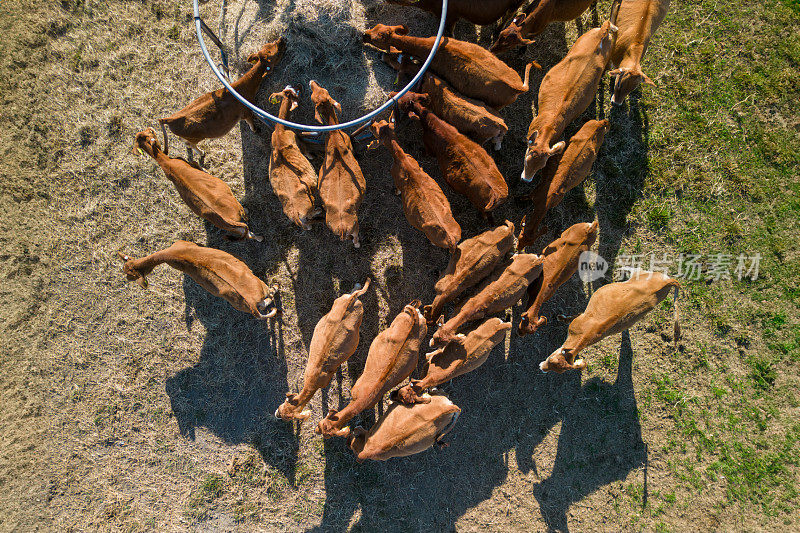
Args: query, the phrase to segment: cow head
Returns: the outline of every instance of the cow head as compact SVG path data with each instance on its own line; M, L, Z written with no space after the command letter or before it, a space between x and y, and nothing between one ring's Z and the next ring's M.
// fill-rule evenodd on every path
M523 172L521 176L522 181L526 182L530 182L538 171L545 167L549 158L563 152L566 146L565 142L561 141L550 147L548 138L539 134L539 130L535 130L529 135L528 142L528 147L525 154Z
M290 111L292 111L298 106L299 96L298 91L288 84L283 91L271 94L269 100L270 103L275 104L284 100L284 99L288 99L291 103Z
M140 153L144 152L155 159L157 153L162 151L161 147L156 137L156 132L151 128L147 128L136 135L133 151L135 153Z
M311 415L311 411L303 408L298 400L298 394L292 393L286 393L286 399L278 408L273 415L276 417L286 421L297 420L301 422L307 420Z
M575 360L574 355L570 350L560 347L555 351L545 360L541 362L539 366L543 373L553 371L557 373L562 373L568 370L583 370L588 364L582 359Z
M401 111L408 113L408 116L415 119L419 119L422 112L430 103L429 95L409 91L396 101ZM392 93L392 96L396 95L398 93Z
M502 30L496 42L491 47L489 51L496 55L521 46L525 46L533 44L534 40L524 38L522 35L522 25L526 17L523 13L513 19L509 26Z
M532 334L541 327L545 326L547 323L546 317L542 316L539 317L535 320L531 321L527 314L521 317L520 322L518 329L518 335L523 336L528 334Z
M351 431L350 427L339 428L337 424L339 420L336 410L330 409L326 418L320 421L316 429L316 433L321 434L324 438L335 437L333 436L349 438Z
M285 38L281 37L278 40L268 43L260 50L256 53L250 55L247 60L249 63L256 64L260 62L263 66L266 73L271 71L281 60L286 49L286 43Z
M397 35L408 35L408 29L405 25L391 26L380 24L377 25L363 34L363 42L386 52L390 52L392 48L392 40Z
M327 117L331 116L335 119L337 118L336 113L341 113L342 108L340 104L332 98L327 90L319 85L316 81L312 80L309 83L312 92L311 99L315 106L315 119L319 122L324 124Z
M395 125L393 121L388 121L382 120L380 121L376 121L371 124L370 129L374 136L379 141L387 141L395 136Z
M123 267L123 271L125 274L128 281L135 281L143 288L148 288L148 283L145 276L153 269L145 272L136 268L136 264L134 259L121 253L118 253L119 258L124 262Z
M609 73L611 77L616 77L613 95L611 102L615 105L621 105L630 93L638 87L641 83L645 83L654 87L657 85L645 74L642 72L641 67L637 65L636 67L630 68L620 68L613 70Z

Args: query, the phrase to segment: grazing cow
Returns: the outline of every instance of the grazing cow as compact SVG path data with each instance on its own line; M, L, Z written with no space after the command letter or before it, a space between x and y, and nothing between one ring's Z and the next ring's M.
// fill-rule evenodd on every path
M422 169L414 158L404 152L395 135L394 124L386 121L372 123L371 128L374 135L391 153L394 161L391 171L395 188L401 195L404 213L409 223L424 234L435 246L452 250L456 248L461 238L461 228L453 217L449 202L438 184Z
M309 230L311 221L321 215L321 210L314 205L314 199L317 188L317 176L312 166L299 147L296 132L280 124L276 124L272 136L272 149L269 168L269 180L275 193L279 198L286 216L305 230ZM289 111L296 108L299 95L290 85L281 92L272 94L269 101L274 103L281 102L278 118L287 119Z
M456 339L458 329L464 324L504 310L518 303L528 287L542 272L543 257L532 254L515 254L511 261L498 266L491 275L478 286L476 294L462 303L455 316L440 326L433 336L430 342L430 347L441 347Z
M318 187L325 212L327 226L342 240L350 237L356 249L360 247L359 236L359 225L357 212L361 204L366 186L365 179L354 154L351 139L344 131L336 130L328 133L325 148L325 160L320 170ZM312 91L311 99L315 106L315 119L323 124L334 125L339 123L337 111L341 112L341 105L331 98L329 92L312 80L310 84Z
M315 328L309 349L309 355L304 374L304 385L299 394L287 393L285 402L275 411L275 417L288 421L293 420L303 421L310 417L311 411L305 408L317 391L328 386L339 368L343 364L355 353L359 343L359 332L363 316L363 305L359 299L369 289L370 281L368 277L362 289L358 284L352 292L341 296L334 301L331 311L320 319Z
M337 436L348 437L350 429L344 426L359 413L374 406L383 398L384 394L407 378L416 367L420 348L424 338L427 334L427 325L419 309L420 302L415 301L405 307L388 328L380 333L371 344L363 372L351 389L351 402L339 412L331 409L326 418L321 421L315 431L326 437Z
M273 318L278 312L274 300L278 287L268 287L264 282L254 275L247 265L232 255L217 249L199 246L188 241L177 241L168 248L139 259L135 259L119 254L124 263L123 270L129 281L135 281L145 289L148 285L146 277L158 264L165 263L189 276L214 296L225 298L234 308L262 319Z
M671 0L622 0L616 15L616 20L612 19L619 28L619 32L611 56L611 64L613 69L610 73L611 77L616 76L612 104L621 105L629 94L642 82L655 87L654 82L642 71L641 62L645 54L652 36L656 31L665 17Z
M590 120L570 139L568 146L560 158L556 156L548 162L542 173L541 182L528 198L533 201L533 208L523 219L518 245L519 250L533 244L538 238L546 233L547 228L540 225L547 212L560 204L567 192L581 183L590 173L610 125L607 120Z
M508 199L508 186L494 161L482 147L462 134L454 127L437 116L424 106L428 100L428 96L410 92L398 100L399 108L413 118L420 121L423 129L423 141L428 152L435 154L444 178L455 191L465 196L479 211L485 219L491 212Z
M551 147L551 143L561 137L565 128L582 113L592 102L599 87L600 81L610 57L616 27L607 21L600 27L588 31L577 40L565 58L551 69L543 79L538 95L538 112L530 125L527 137L528 147L525 156L522 180L528 183L532 180L536 172L544 167L549 157L562 152L566 145L561 141Z
M439 393L425 396L428 402L411 405L392 403L368 432L360 427L355 428L348 438L348 445L355 455L358 463L368 459L379 461L387 460L393 457L403 457L422 452L434 445L442 445L441 440L454 427L461 410L445 396Z
M253 239L261 243L263 237L255 235L248 229L246 211L234 196L229 186L220 179L201 170L181 158L171 158L163 151L151 127L137 134L134 149L145 152L157 162L168 179L173 183L184 202L195 214L222 230L228 232L230 240Z
M528 39L529 36L536 36L543 32L550 23L558 21L569 21L575 19L578 26L578 32L583 34L579 17L597 0L539 0L538 4L528 13L517 15L508 26L500 34L497 40L490 48L491 53L498 54L518 47L534 44L534 40Z
M585 311L570 322L566 341L545 360L540 363L540 369L545 372L552 371L559 373L572 369L582 370L587 366L585 360L575 358L581 351L607 337L627 330L640 320L668 296L670 291L674 289L674 335L676 343L680 334L677 298L680 287L679 282L662 273L635 271L628 281L608 284L600 288L592 295Z
M504 322L498 318L490 318L463 338L459 338L442 348L427 354L427 366L424 378L417 380L413 380L408 384L392 393L392 399L406 404L425 403L431 401L422 394L426 390L451 380L456 377L476 369L484 363L493 349L505 339L506 333L513 325L509 322Z
M470 136L482 145L489 139L493 142L495 150L499 150L502 146L502 142L508 131L508 127L502 117L495 110L478 100L466 97L458 93L445 81L432 73L425 73L418 91L429 96L428 106L431 111L463 133ZM390 54L384 54L384 61L395 68L401 73L416 74L418 66L412 64L411 57L400 54L395 58ZM396 92L389 95L394 98Z
M440 316L443 306L456 298L465 291L477 284L490 274L501 259L503 259L514 246L514 224L507 220L503 225L463 241L452 254L448 265L444 273L435 286L436 296L431 305L424 307L423 312L429 325L433 325Z
M558 288L571 278L578 269L580 255L591 248L597 238L598 222L588 223L578 223L565 230L557 240L549 244L542 252L544 259L542 275L528 287L528 310L522 315L518 330L519 335L533 334L537 329L547 324L547 318L540 315L541 306L551 298Z
M222 88L202 95L183 109L168 117L159 119L165 138L165 152L168 153L165 125L175 134L184 139L188 146L202 154L196 144L205 139L222 137L227 133L241 120L245 120L254 129L252 112L242 104L226 89ZM257 91L266 75L271 72L281 59L286 47L285 40L281 38L276 41L266 44L260 51L249 56L247 61L254 65L248 72L230 85L249 102L254 103Z
M462 18L476 25L488 25L498 20L507 12L518 7L525 0L449 0L448 5L448 10L446 18L446 31L452 36L453 29L457 21ZM441 19L442 0L387 0L391 3L415 7L430 12Z
M528 83L531 66L538 65L534 61L526 67L524 82L516 72L495 56L479 45L450 38L442 38L441 44L430 66L433 71L446 80L461 94L480 100L496 109L500 109L514 102L519 95L528 91ZM389 53L401 52L419 58L427 57L435 43L435 37L424 38L409 36L407 26L388 26L379 24L364 33L363 41Z

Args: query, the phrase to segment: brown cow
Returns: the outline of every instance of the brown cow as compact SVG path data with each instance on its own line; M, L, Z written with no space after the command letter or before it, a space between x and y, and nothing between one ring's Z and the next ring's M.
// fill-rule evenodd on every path
M315 431L326 437L336 436L347 437L350 433L350 429L344 426L357 414L376 405L387 392L407 378L416 367L420 348L424 338L427 334L427 325L419 310L420 302L416 301L406 306L387 329L381 332L373 341L370 347L363 372L351 389L351 402L339 412L331 409L326 418L321 421Z
M544 167L549 157L562 152L565 146L563 141L551 146L551 143L561 137L565 128L582 113L594 100L604 71L609 60L616 28L608 21L599 28L592 29L580 37L572 47L566 57L552 68L543 79L538 95L538 112L530 125L528 132L528 146L525 156L522 180L528 183L532 180L536 172Z
M447 322L441 325L434 334L430 342L430 347L441 347L457 338L457 330L464 324L504 310L518 303L530 284L541 274L544 258L533 254L515 254L510 262L499 265L490 276L479 285L475 295L463 302L455 315Z
M424 233L435 246L452 250L456 248L461 238L461 228L453 217L449 202L438 184L422 169L414 158L404 152L398 142L394 132L394 124L386 121L372 123L371 128L374 135L391 153L394 161L391 171L396 191L400 193L406 218L413 227Z
M345 363L355 352L358 346L360 337L359 332L363 316L363 305L359 299L369 289L370 281L368 277L362 289L358 284L352 292L341 296L334 301L331 311L320 319L315 328L309 349L309 355L304 374L304 385L299 394L287 393L285 402L275 411L275 417L288 421L293 420L304 421L311 415L311 411L303 408L310 402L317 390L327 387L341 365Z
M280 124L276 124L272 136L272 149L269 168L269 180L275 193L279 197L285 214L297 225L306 230L310 230L310 222L321 214L321 210L314 205L314 199L317 188L317 176L312 166L299 147L296 132ZM287 86L283 91L270 95L270 102L274 103L281 102L278 118L287 119L289 111L296 108L299 95L291 86Z
M483 217L487 218L490 212L508 199L508 186L494 161L482 147L462 134L454 127L441 119L424 106L430 98L426 95L410 92L398 100L399 107L411 117L420 121L423 129L423 141L428 152L435 154L444 178L455 191L465 196L479 211Z
M676 343L680 335L677 298L680 287L679 282L662 273L635 271L628 281L608 284L597 290L590 299L584 312L573 319L569 325L567 340L539 365L543 372L553 371L560 373L572 369L583 370L587 363L582 359L575 359L576 355L586 348L607 337L627 330L640 320L668 296L670 291L674 289L674 335Z
M525 0L449 0L448 5L448 10L446 18L446 31L451 35L456 22L462 18L476 25L488 25L498 20L508 11L516 8ZM429 12L441 19L442 0L387 0L391 3L415 7Z
M171 158L162 150L152 127L137 134L134 149L145 152L157 162L166 176L175 186L180 196L189 208L197 215L220 229L229 233L232 240L251 239L261 242L264 238L251 233L246 222L247 218L244 208L233 195L229 186L220 179L201 170L181 158Z
M582 183L590 173L610 125L607 120L590 120L570 139L567 148L561 156L549 160L542 173L541 182L529 197L533 202L533 208L523 219L518 245L519 250L533 244L538 238L546 233L547 227L539 228L547 212L560 204L567 192Z
M357 213L362 201L366 185L363 174L354 154L350 137L341 130L328 132L325 148L325 160L320 170L318 187L324 208L327 226L342 240L351 238L355 248L359 248L359 225ZM312 91L311 99L315 106L315 117L321 124L332 125L339 124L337 111L341 112L341 105L331 98L329 92L312 80L310 84Z
M582 33L579 17L584 13L589 6L596 2L596 0L539 0L537 5L527 14L517 15L508 26L500 34L495 43L491 46L490 51L495 54L499 54L517 47L533 44L535 41L527 37L541 34L550 23L560 21L569 21L575 19L579 29L579 33Z
M168 248L139 259L135 259L119 254L124 262L123 270L129 281L135 281L145 289L148 285L146 277L158 264L165 263L189 276L214 296L225 298L234 308L262 319L273 318L278 312L274 299L278 287L268 287L264 282L254 275L248 266L232 255L217 249L199 246L188 241L177 241Z
M514 102L520 94L527 92L530 68L537 65L534 61L527 66L523 81L516 72L495 56L479 45L450 38L442 38L442 42L430 66L433 71L446 80L460 93L480 100L498 110ZM364 33L363 41L383 51L393 53L398 51L419 58L427 57L435 41L435 37L424 38L409 36L407 26L388 26L379 24Z
M528 287L528 310L522 315L518 330L519 335L533 334L537 329L547 324L547 318L540 315L541 306L551 298L558 288L571 278L578 269L580 255L591 248L597 238L598 222L589 223L578 223L565 230L557 240L549 244L542 252L544 259L542 275Z
M665 17L671 0L621 0L614 23L620 28L614 45L610 61L613 69L609 74L616 77L612 104L621 105L629 94L642 82L655 87L654 82L642 71L641 62L646 52L651 38L658 28Z
M356 456L358 463L367 459L376 460L387 460L393 457L403 457L422 452L436 444L441 445L441 440L454 426L460 413L460 408L454 404L445 396L441 394L426 395L428 402L409 406L397 403L392 403L368 432L360 427L355 428L348 438L348 445Z
M405 386L393 392L392 399L406 404L419 403L427 403L431 399L423 397L423 391L449 381L456 377L476 369L484 363L493 349L505 339L506 333L513 325L509 322L504 322L498 318L490 318L464 337L459 338L442 348L427 354L427 366L424 378L417 380L413 380Z
M429 325L434 324L439 317L444 305L456 298L465 291L477 284L490 274L496 266L514 246L514 224L507 220L505 224L484 232L472 238L464 240L452 254L448 265L440 280L435 285L436 296L432 304L422 309Z
M205 139L221 137L227 133L241 120L245 120L254 129L252 112L242 104L226 89L222 88L202 95L183 109L168 117L159 119L165 138L165 152L168 153L165 125L175 134L184 139L189 147L203 154L196 144ZM276 41L267 44L258 52L250 55L247 61L255 65L240 78L230 85L249 102L254 103L256 94L265 76L272 71L282 57L286 47L285 40L281 38Z
M482 145L489 139L493 142L495 150L501 149L503 140L508 131L508 127L502 117L495 110L478 100L466 97L455 91L446 81L429 72L423 76L418 92L429 95L428 106L432 112L456 128L462 133L470 136ZM401 73L415 74L419 67L412 64L411 56L404 56L400 53L396 59L392 54L384 54L384 61L395 68ZM397 93L390 93L393 98Z

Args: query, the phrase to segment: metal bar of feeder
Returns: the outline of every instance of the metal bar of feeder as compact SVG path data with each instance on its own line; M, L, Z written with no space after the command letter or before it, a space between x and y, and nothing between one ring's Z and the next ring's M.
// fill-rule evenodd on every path
M410 90L419 82L431 63L441 43L444 32L448 6L448 0L442 0L442 13L435 42L429 55L416 75L403 89L381 106L364 116L341 124L320 126L307 125L299 124L276 117L256 106L240 95L225 78L211 58L202 35L205 24L200 17L199 0L193 0L194 16L196 34L202 53L215 75L230 93L241 103L249 109L263 121L273 124L277 123L292 129L301 130L313 135L331 131L340 130L359 125L372 119L385 111ZM220 47L221 53L225 51Z

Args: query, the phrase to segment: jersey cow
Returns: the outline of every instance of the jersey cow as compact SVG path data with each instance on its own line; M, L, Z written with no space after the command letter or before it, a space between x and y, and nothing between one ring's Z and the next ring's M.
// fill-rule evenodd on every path
M419 310L420 302L413 302L405 307L388 328L380 333L371 344L363 372L351 389L351 402L340 411L331 409L326 418L321 421L315 431L326 437L336 436L349 437L350 429L344 426L357 414L376 405L383 395L408 377L417 365L419 350L424 338L427 334L427 325Z
M325 159L319 173L318 187L325 212L326 225L342 240L350 238L356 248L360 248L359 235L359 225L357 212L362 202L366 184L363 174L354 154L351 139L346 133L340 130L328 132L325 147ZM315 106L315 117L318 122L328 125L335 125L339 123L337 111L341 112L341 105L332 99L328 91L312 80L310 84L312 91L311 99Z
M249 230L245 210L234 196L229 186L220 179L205 172L181 158L171 158L163 151L151 127L137 134L134 149L143 151L157 162L166 176L173 184L186 205L197 215L222 230L227 232L231 240L252 239L261 242L263 237L255 235Z
M518 47L533 44L534 40L527 38L542 33L551 22L578 20L588 7L597 1L595 0L540 0L529 13L516 15L507 28L503 29L496 41L489 50L496 55Z
M275 417L288 421L293 420L305 421L312 413L305 408L317 391L328 386L339 368L343 364L354 354L358 346L360 337L359 331L363 317L363 303L358 299L366 293L370 285L370 279L367 279L363 288L357 285L352 292L341 296L335 300L329 313L322 317L315 327L309 349L309 355L304 374L304 386L298 394L287 393L285 402L275 411Z
M641 62L647 50L651 38L658 28L665 17L671 0L622 0L616 7L616 20L612 19L619 28L617 39L614 45L611 57L612 70L609 75L616 77L612 100L612 104L621 105L629 94L642 82L655 87L654 82L642 71Z
M205 139L222 137L227 133L241 120L247 121L251 128L254 128L252 112L231 94L225 87L202 95L183 109L168 117L159 119L165 138L165 152L168 153L165 125L176 135L182 138L190 148L202 153L197 147L197 143ZM281 38L273 42L268 43L258 52L250 55L247 61L253 65L248 72L230 85L249 102L254 103L257 91L266 75L270 73L281 59L286 48L285 39Z
M545 372L554 371L558 373L574 369L581 370L586 367L586 361L575 358L581 351L607 337L627 330L640 320L653 309L674 290L674 335L676 343L680 334L677 301L680 285L678 281L670 278L666 274L636 270L628 281L608 284L597 290L589 300L586 310L570 322L566 341L545 360L540 363L540 369Z
M551 144L561 137L566 127L589 107L597 92L602 76L610 57L616 28L608 20L600 27L587 32L576 41L565 58L548 71L543 80L538 93L538 112L534 109L536 115L529 127L527 137L528 146L524 160L524 169L521 177L523 181L530 182L537 171L543 168L550 157L562 152L566 146L563 141Z
M487 277L514 246L514 224L507 220L505 224L463 241L452 254L446 270L435 286L436 296L431 305L424 307L423 312L429 325L434 324L438 319L445 304L452 301L465 291L474 286Z
M391 171L395 188L401 195L404 213L409 223L424 234L436 246L452 250L456 248L461 238L461 228L453 217L449 202L438 184L421 168L416 160L405 152L399 144L394 132L394 124L386 121L380 121L372 124L371 128L374 136L390 151L394 162Z
M540 315L541 307L552 297L559 287L569 280L578 269L580 255L594 244L597 236L598 221L590 223L578 223L565 230L557 240L549 244L542 252L544 258L542 275L529 286L527 295L529 308L521 317L518 332L520 336L533 333L548 323L546 317Z
M146 277L157 266L164 263L188 275L211 294L226 299L234 308L262 319L272 318L279 313L274 301L277 288L268 286L251 272L249 267L231 254L213 248L203 247L187 241L177 241L168 248L139 259L134 259L126 255L120 254L120 258L124 261L123 270L129 281L135 281L145 289L148 285Z
M488 25L498 20L507 12L518 7L525 0L449 0L448 5L448 10L446 18L446 31L451 34L457 21L462 18L476 25ZM391 3L415 7L430 12L441 19L442 0L387 0Z
M309 230L312 220L318 217L321 212L314 204L317 187L317 174L299 147L296 132L280 124L276 124L272 136L272 148L269 169L269 180L273 190L280 200L285 214L293 222L305 230ZM297 107L299 96L294 88L288 86L282 91L271 95L270 102L275 103L280 102L279 118L286 120L289 112Z
M514 102L520 94L527 92L530 69L536 63L530 63L526 68L524 82L516 72L495 56L479 45L450 38L442 38L442 42L430 66L433 71L446 80L461 94L480 100L497 110ZM398 51L419 58L426 58L431 51L436 37L425 38L409 36L407 26L388 26L379 24L365 32L363 38L364 42L372 45L385 52L394 53Z
M357 426L348 438L348 444L359 462L369 459L383 461L395 457L403 457L422 452L436 444L441 444L441 440L455 425L461 410L445 396L441 394L426 395L427 402L408 406L394 402L379 419L369 431Z
M607 120L591 120L586 123L570 140L562 156L549 160L542 173L541 182L529 197L533 202L533 208L523 219L518 245L520 249L533 244L541 236L546 232L547 227L539 228L547 212L560 204L567 192L582 183L590 173L610 125Z

